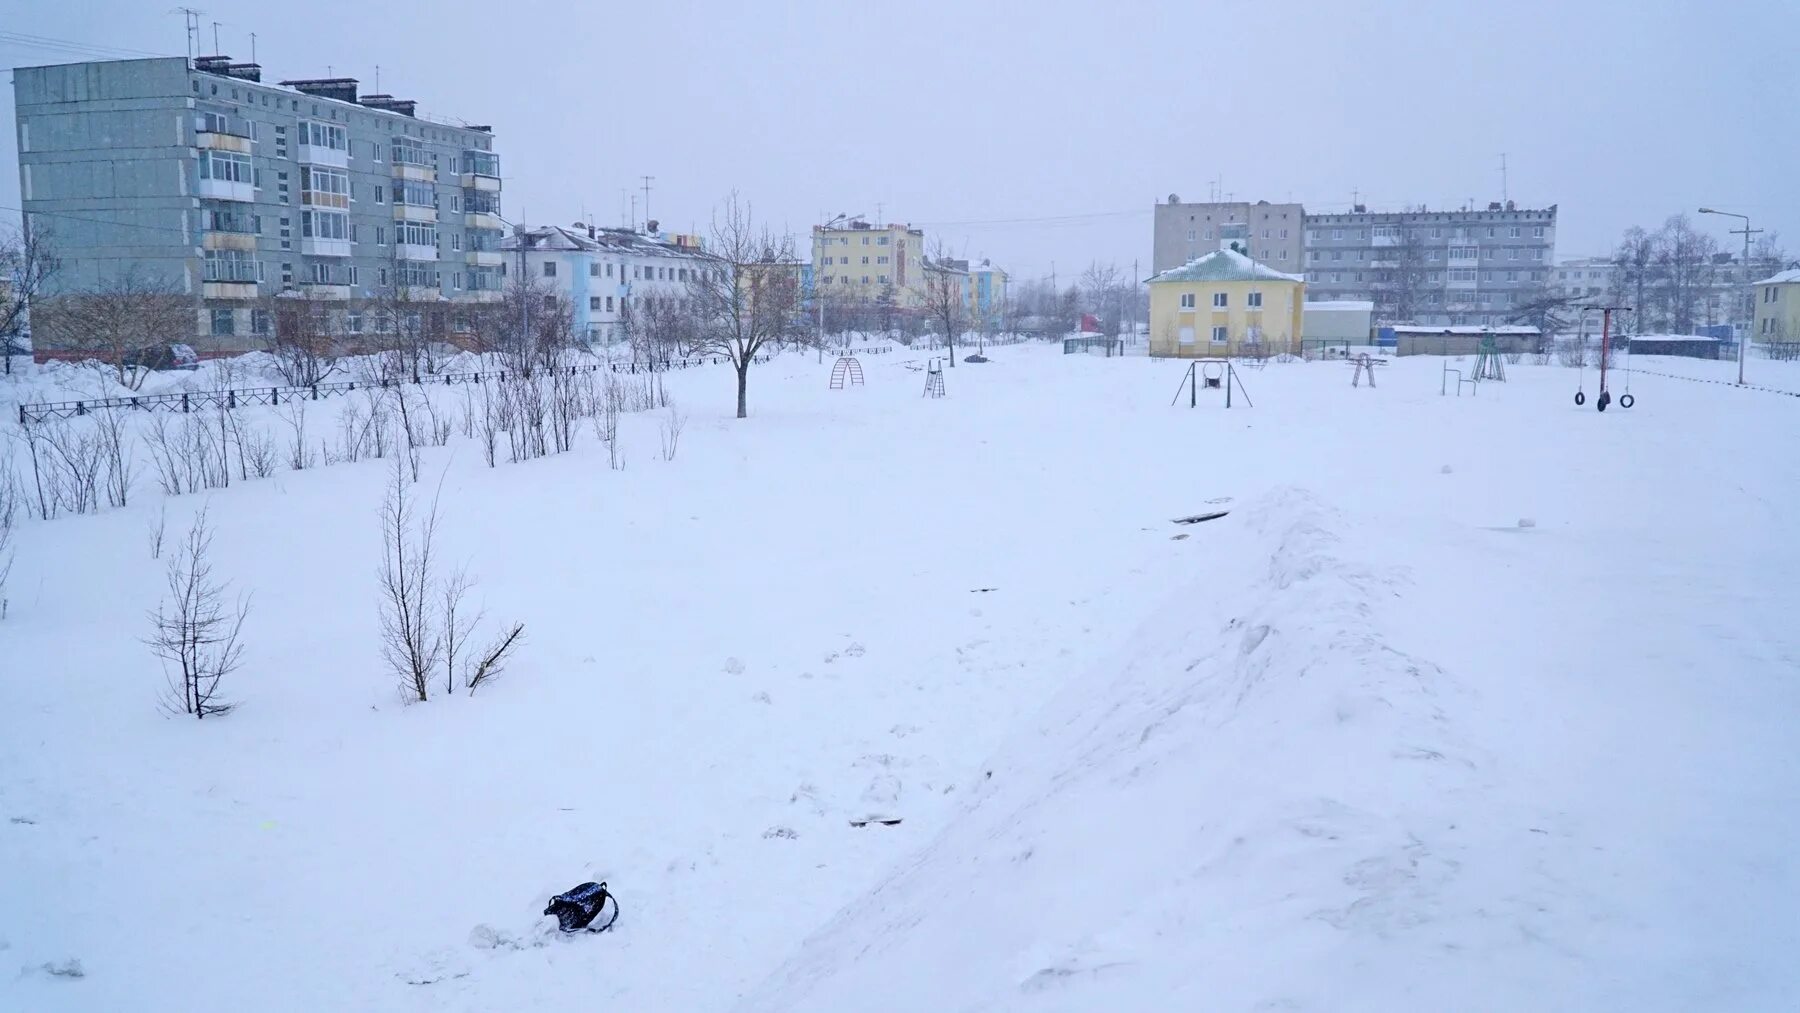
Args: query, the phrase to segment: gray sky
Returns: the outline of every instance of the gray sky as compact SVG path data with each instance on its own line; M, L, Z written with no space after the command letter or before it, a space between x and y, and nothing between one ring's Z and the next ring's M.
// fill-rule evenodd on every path
M843 211L920 224L958 253L990 257L1025 278L1055 270L1063 281L1093 259L1149 265L1151 204L1170 193L1204 200L1216 178L1236 199L1302 200L1310 210L1346 210L1355 192L1373 209L1500 199L1500 153L1507 153L1510 196L1525 206L1560 205L1558 257L1608 253L1622 229L1707 205L1749 214L1800 252L1800 4L1790 0L1509 0L1476 10L1447 0L1258 3L1239 0L1011 5L923 0L905 3L497 3L377 4L317 0L277 8L187 0L208 10L201 51L209 51L214 17L225 53L248 60L252 30L267 81L332 74L358 77L369 92L379 63L382 91L419 100L421 112L495 126L508 217L567 224L586 211L602 225L622 221L622 190L652 174L651 211L668 229L702 225L719 198L737 188L770 223L801 235L818 214ZM0 57L7 67L80 61L84 54L17 41L17 33L97 47L96 57L185 52L182 18L163 2L0 2ZM11 97L0 137L0 205L19 206ZM1729 219L1699 219L1733 245Z

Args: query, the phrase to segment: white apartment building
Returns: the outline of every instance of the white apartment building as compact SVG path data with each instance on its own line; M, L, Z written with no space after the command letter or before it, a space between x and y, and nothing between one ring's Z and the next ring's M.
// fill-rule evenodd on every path
M576 224L571 226L542 226L521 228L505 238L501 246L508 255L509 270L520 270L520 249L523 244L523 269L534 282L546 285L569 300L573 308L576 328L590 343L609 344L623 338L622 318L648 298L687 298L689 283L702 271L722 272L726 269L719 260L704 252L699 237Z

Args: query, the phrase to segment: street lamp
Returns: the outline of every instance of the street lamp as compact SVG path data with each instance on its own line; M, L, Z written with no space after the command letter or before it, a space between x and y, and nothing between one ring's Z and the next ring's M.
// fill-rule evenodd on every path
M1742 234L1744 238L1743 269L1749 317L1745 325L1745 333L1738 343L1738 385L1744 384L1744 365L1746 349L1751 337L1755 305L1750 260L1750 238L1753 233L1758 233L1763 230L1751 230L1749 216L1703 207L1698 209L1699 213L1725 216L1741 219L1744 223L1742 230L1731 230L1731 234Z
M822 364L822 355L824 340L824 305L821 287L823 283L820 269L818 249L822 249L826 240L821 236L819 240L819 247L814 252L812 292L817 316L818 363ZM853 215L841 213L817 226L821 233L853 218L860 218L861 214Z

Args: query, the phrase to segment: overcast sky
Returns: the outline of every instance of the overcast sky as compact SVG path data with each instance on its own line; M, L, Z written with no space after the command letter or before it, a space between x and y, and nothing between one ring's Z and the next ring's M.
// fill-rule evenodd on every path
M1021 276L1072 275L1093 259L1149 265L1151 205L1172 192L1196 201L1217 188L1240 199L1299 200L1310 210L1345 210L1356 193L1373 210L1501 199L1500 155L1507 155L1507 193L1523 206L1560 205L1558 258L1608 253L1622 229L1707 205L1747 213L1800 251L1800 3L1793 0L1513 0L1483 5L1437 0L1140 3L992 5L977 0L815 4L446 2L427 4L315 1L270 6L187 1L207 9L200 52L209 52L215 17L224 53L248 60L252 31L266 81L332 75L357 77L371 93L378 63L382 91L419 100L421 113L495 126L508 218L567 224L586 213L603 225L623 222L623 191L652 174L651 211L668 228L702 227L719 198L736 188L769 223L800 235L822 213L850 212L920 225L958 254L990 258ZM0 59L11 67L185 51L184 23L168 2L0 2ZM6 97L0 139L0 205L19 206L13 102ZM1702 218L1708 228L1723 234L1735 221Z

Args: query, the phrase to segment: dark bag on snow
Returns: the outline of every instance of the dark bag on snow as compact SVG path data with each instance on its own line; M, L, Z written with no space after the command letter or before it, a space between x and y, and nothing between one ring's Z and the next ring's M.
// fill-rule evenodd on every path
M553 897L543 914L557 916L560 931L573 932L588 929L603 910L609 897L606 883L587 882L562 894ZM600 931L611 926L610 919L606 924L599 926L591 931ZM615 900L613 919L617 918L617 905Z

